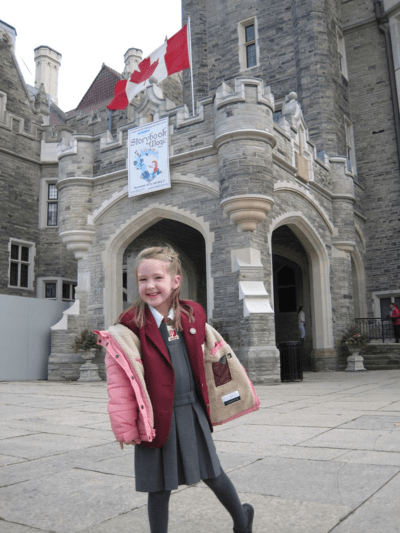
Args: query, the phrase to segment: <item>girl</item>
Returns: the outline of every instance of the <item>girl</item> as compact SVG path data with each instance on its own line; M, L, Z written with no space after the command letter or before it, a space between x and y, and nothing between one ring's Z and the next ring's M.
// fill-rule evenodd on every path
M135 271L139 295L133 306L119 316L119 323L132 330L140 341L141 359L133 357L128 361L123 360L124 354L114 352L108 348L106 359L109 399L109 410L112 427L120 446L135 444L135 474L137 491L148 492L148 514L151 533L168 533L168 510L171 491L182 484L191 485L203 480L212 490L233 519L233 533L252 533L254 510L250 504L241 504L235 488L221 467L211 435L212 428L209 413L209 403L202 346L205 341L205 330L206 318L203 308L195 302L180 300L179 295L182 280L180 260L171 247L150 247L142 251L137 258ZM143 364L145 383L138 375L141 369Z

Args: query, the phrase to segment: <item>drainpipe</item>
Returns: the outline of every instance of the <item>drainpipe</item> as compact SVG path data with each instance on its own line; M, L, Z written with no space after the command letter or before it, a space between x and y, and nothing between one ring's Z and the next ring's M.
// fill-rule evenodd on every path
M112 110L109 110L108 124L108 128L111 133L112 131Z
M392 45L390 31L389 23L384 11L382 0L373 0L375 15L378 25L379 30L384 34L386 46L388 61L389 77L392 100L393 112L395 127L397 150L399 165L400 167L400 127L399 104L398 100L394 65Z

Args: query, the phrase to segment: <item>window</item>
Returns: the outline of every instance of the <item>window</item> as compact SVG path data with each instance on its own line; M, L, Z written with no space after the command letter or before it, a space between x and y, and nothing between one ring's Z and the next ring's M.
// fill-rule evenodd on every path
M9 244L9 286L28 289L33 289L33 263L35 252L35 247L34 243L17 240L12 239Z
M57 187L57 177L52 178L42 178L40 184L39 211L39 227L42 229L58 227L59 221L59 193Z
M67 279L60 277L39 277L37 280L37 297L42 298L51 299L59 301L75 301L75 289L77 285L76 281L71 279Z
M47 203L47 226L58 226L58 191L55 183L51 184L49 182L48 186Z
M239 56L240 70L246 70L257 66L258 62L259 52L257 42L257 19L253 16L252 18L239 22L238 28L239 38Z
M75 300L75 288L77 284L73 282L69 282L63 281L62 286L62 300L65 301L71 301Z
M348 80L347 62L346 57L345 44L345 40L342 32L337 27L337 35L338 51L339 65L339 69L342 75Z
M255 30L254 23L250 25L245 27L245 31L246 53L246 60L247 68L250 68L256 65L256 55L255 34Z
M57 295L56 286L57 288L57 283L55 282L50 282L45 284L45 298L50 298L50 299L54 298L55 299Z
M391 311L390 304L395 303L400 309L400 296L397 296L393 295L395 296L391 296L384 298L380 298L380 310L381 314L380 315L382 319L386 319L387 318L391 315Z
M275 123L279 123L279 122L282 117L282 110L280 109L281 110L276 110L273 114L273 120Z
M355 153L354 138L354 131L352 122L346 117L344 117L345 126L346 148L347 170L352 173L356 175L357 174Z

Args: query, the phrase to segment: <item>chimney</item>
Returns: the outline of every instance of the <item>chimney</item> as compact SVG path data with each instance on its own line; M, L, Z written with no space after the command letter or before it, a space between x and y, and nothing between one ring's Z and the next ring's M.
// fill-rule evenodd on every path
M130 48L124 55L125 67L123 74L124 78L128 79L130 75L136 69L138 65L142 60L142 54L143 54L142 50L134 48Z
M58 72L61 62L62 55L47 46L41 46L34 49L34 54L36 66L35 77L35 87L39 89L42 83L44 85L46 93L49 94L53 102L57 104L58 102Z

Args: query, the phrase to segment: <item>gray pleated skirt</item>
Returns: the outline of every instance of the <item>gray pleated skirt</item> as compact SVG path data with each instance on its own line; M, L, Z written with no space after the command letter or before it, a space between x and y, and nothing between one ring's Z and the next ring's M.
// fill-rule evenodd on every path
M168 440L162 448L149 448L139 445L135 446L135 470L136 490L143 492L153 492L177 489L180 484L192 485L203 479L213 478L219 475L221 470L220 464L212 438L206 415L195 390L194 379L182 331L178 333L178 337L169 342L167 328L163 323L160 328L172 362L175 374L175 391L173 412L170 432Z

